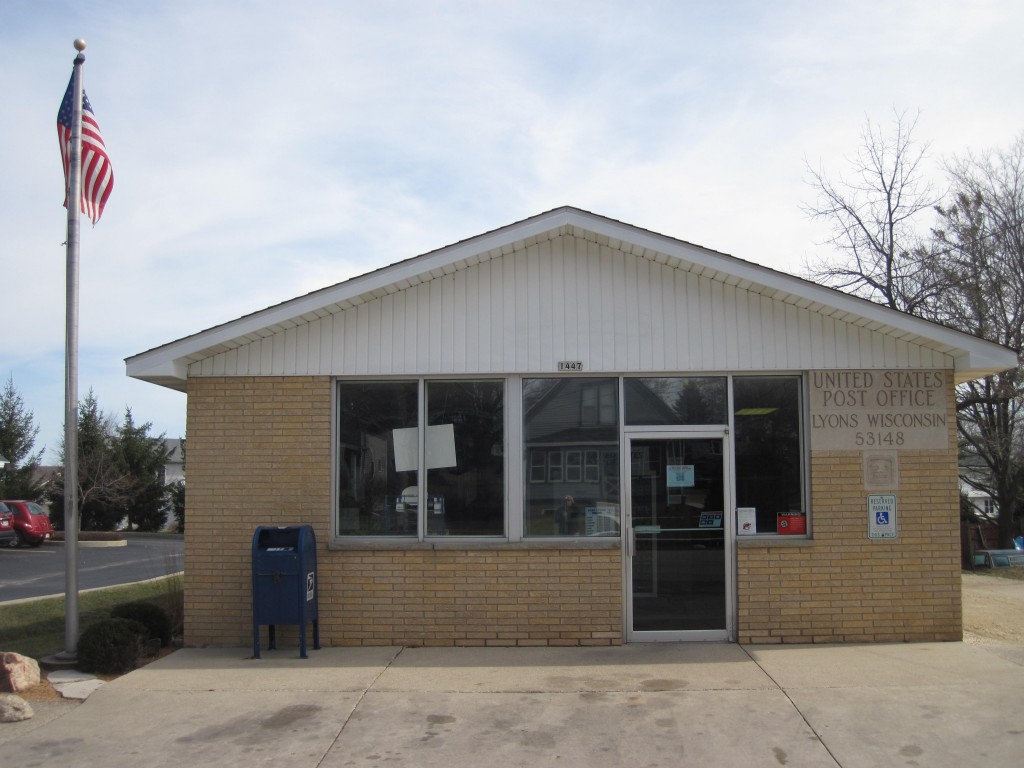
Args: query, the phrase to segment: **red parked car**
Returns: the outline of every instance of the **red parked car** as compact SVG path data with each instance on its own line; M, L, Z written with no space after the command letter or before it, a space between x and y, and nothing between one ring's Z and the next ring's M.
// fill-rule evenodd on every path
M4 503L0 502L0 546L16 546L16 536L13 523L13 516L9 509Z
M36 547L52 537L53 531L47 511L40 505L32 501L12 500L5 500L1 503L7 506L12 514L15 534L14 540L10 546L15 547L25 544Z

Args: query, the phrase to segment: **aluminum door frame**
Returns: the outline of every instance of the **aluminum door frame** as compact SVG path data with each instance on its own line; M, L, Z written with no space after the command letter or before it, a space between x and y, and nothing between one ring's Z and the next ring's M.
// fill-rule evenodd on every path
M736 637L737 607L735 564L735 512L733 504L733 469L731 440L728 427L672 427L628 429L624 430L624 447L620 470L623 481L622 559L623 565L623 613L624 619L623 636L626 642L734 642ZM683 440L687 439L721 439L722 446L723 476L723 539L725 577L726 629L653 631L633 631L633 590L632 557L635 543L632 520L632 472L631 457L633 440Z

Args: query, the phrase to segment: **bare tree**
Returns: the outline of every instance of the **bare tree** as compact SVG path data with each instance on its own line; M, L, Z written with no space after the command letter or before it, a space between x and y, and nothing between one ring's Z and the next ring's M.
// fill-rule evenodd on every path
M846 172L833 177L807 163L810 184L818 193L816 202L803 208L810 218L823 221L832 230L828 241L843 255L840 260L825 259L806 267L809 278L905 312L917 314L934 298L937 287L929 253L917 231L918 214L933 207L939 198L925 178L923 165L929 145L917 143L913 137L918 120L896 111L889 135L866 119L861 135L861 146Z
M966 483L989 494L998 508L999 547L1009 547L1024 503L1024 357L1020 356L1024 343L1024 134L1006 151L996 151L980 157L969 154L946 165L953 184L951 203L937 208L941 223L933 232L938 266L945 288L933 309L938 319L959 329L1018 350L1018 367L961 386L958 391L958 428L963 450L988 470L963 476Z
M839 260L826 259L806 269L812 279L906 312L929 318L1019 351L1024 347L1024 136L1007 151L955 159L944 167L952 185L942 205L923 174L927 147L914 141L917 120L896 112L889 136L866 120L861 146L846 175L833 178L807 167L819 199L804 212L829 224ZM1024 502L1024 369L1018 367L957 388L958 426L962 450L972 471L964 474L964 483L988 493L998 506L1000 546L1008 547ZM918 234L917 224L924 209L934 209L940 221L927 238Z

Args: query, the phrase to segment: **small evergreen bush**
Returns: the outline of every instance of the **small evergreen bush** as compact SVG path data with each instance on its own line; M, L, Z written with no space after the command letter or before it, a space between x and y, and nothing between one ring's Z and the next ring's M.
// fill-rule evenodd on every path
M162 608L154 603L139 601L115 606L111 611L111 616L115 618L121 618L134 620L144 625L150 638L159 640L161 647L170 646L172 634L172 624L167 612Z
M147 628L138 621L124 618L110 618L101 620L90 625L81 633L77 648L78 666L82 671L106 674L118 674L130 671L135 668L148 632Z

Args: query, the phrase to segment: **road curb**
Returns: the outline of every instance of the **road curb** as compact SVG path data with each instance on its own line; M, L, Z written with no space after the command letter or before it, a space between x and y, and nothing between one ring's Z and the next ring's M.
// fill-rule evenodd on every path
M148 583L180 576L184 577L184 570L137 581L101 587L97 587L77 590L79 595L87 593L110 589L115 589L119 587ZM57 598L66 598L67 594L62 592L53 594L5 601L0 602L0 608L42 600Z
M123 547L128 545L126 538L121 540L109 541L78 541L79 548ZM66 542L63 540L53 540L47 543L56 546L64 546Z

